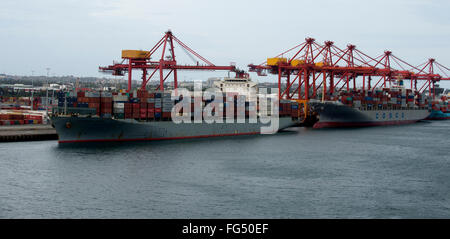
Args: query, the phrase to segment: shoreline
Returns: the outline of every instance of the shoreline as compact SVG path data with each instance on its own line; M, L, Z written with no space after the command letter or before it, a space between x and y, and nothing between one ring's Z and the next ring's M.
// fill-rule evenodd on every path
M10 126L0 126L0 142L10 142L31 141L53 140L57 140L58 138L56 131L51 125L14 125Z

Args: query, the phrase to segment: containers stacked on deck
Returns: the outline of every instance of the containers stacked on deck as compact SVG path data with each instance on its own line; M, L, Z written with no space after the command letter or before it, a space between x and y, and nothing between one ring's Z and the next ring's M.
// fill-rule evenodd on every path
M301 117L303 113L300 108L300 105L296 102L292 102L291 105L291 117L294 118L299 118Z
M174 106L174 101L172 101L171 97L171 93L166 93L166 92L161 94L162 96L161 100L162 102L161 109L162 113L162 117L165 118L169 118L171 117L171 113L172 109Z
M112 94L108 92L88 92L81 91L77 92L57 92L58 106L58 112L63 112L67 111L72 113L85 114L97 115L103 117L111 117L113 105Z
M162 116L162 106L161 93L154 93L154 115L155 119L160 119Z
M431 106L433 110L438 111L442 111L444 113L448 113L449 111L449 98L448 100L447 96L444 95L440 98L431 102Z
M279 111L279 115L282 116L290 116L292 111L292 107L290 101L281 100L280 102Z
M112 93L108 92L101 92L100 103L100 107L99 111L102 117L110 118L112 117L113 109L113 104Z
M171 113L173 108L181 99L174 101L171 97L171 93L167 92L155 92L151 93L146 91L137 90L130 94L129 101L124 103L124 110L125 114L124 118L130 118L150 121L171 120ZM215 106L213 110L213 116L239 118L237 117L243 118L256 117L256 111L258 110L258 106L257 102L249 102L245 96L229 92L223 94L222 102ZM202 118L203 114L203 109L215 99L205 101L201 95L195 95L191 97L191 118ZM228 104L233 104L233 112L227 115L226 108ZM290 116L290 112L282 115L286 116ZM184 108L179 114L183 114ZM290 107L292 106L287 106L288 102L285 107Z
M416 107L427 107L429 100L427 97L421 94L414 94L411 89L388 88L384 88L382 89L378 89L366 91L358 90L354 90L349 92L345 91L341 91L338 96L338 100L344 104L355 108L382 109L412 108Z
M176 101L172 100L170 92L163 92L159 91L153 92L139 90L133 92L127 93L91 92L78 92L58 93L58 112L61 113L87 115L89 114L107 118L113 117L117 119L135 119L149 121L171 120L172 109L181 99ZM260 109L261 104L257 101L249 101L245 95L241 95L233 92L227 92L222 95L222 103L213 106L212 116L217 116L225 118L255 118L258 112L269 115L271 114L271 107L268 103L266 109ZM204 100L202 94L191 96L191 114L192 118L202 118L203 114L203 109L214 101L214 97L210 100ZM282 117L290 117L297 118L300 116L298 103L285 100L280 101L279 115ZM232 106L233 110L227 113L227 108ZM184 108L179 114L186 113ZM85 109L90 111L84 111L80 109Z

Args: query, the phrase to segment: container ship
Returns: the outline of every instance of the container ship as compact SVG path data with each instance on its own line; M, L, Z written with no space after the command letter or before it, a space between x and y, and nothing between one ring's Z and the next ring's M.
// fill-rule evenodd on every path
M449 100L448 96L446 95L442 95L438 100L434 100L431 104L431 112L429 116L428 115L427 120L441 120L450 119L450 111L448 106Z
M431 114L428 106L430 99L420 94L415 94L409 89L405 89L400 86L397 87L386 88L369 91L356 90L349 92L344 91L340 92L337 101L316 102L312 101L311 106L314 112L317 114L319 121L314 124L313 128L344 127L357 127L387 125L396 125L413 123L426 118Z
M135 90L134 92L126 93L92 92L76 92L58 93L58 106L52 114L51 119L59 138L58 143L106 142L117 141L143 141L200 138L226 136L250 135L261 134L262 127L269 127L270 123L264 123L260 114L271 115L272 107L266 105L262 106L259 101L249 101L247 96L237 92L229 92L223 93L223 101L215 106L213 111L215 116L223 122L207 123L202 117L204 108L213 103L213 100L204 100L202 96L191 96L191 116L193 121L198 116L199 121L175 123L172 119L172 110L178 102L171 99L171 92L155 92L144 90ZM281 101L279 107L277 117L279 123L275 127L275 132L298 124L300 114L297 102ZM225 80L227 86L231 82L243 82L236 80ZM231 104L235 108L231 112L226 110ZM184 108L179 114L187 113Z

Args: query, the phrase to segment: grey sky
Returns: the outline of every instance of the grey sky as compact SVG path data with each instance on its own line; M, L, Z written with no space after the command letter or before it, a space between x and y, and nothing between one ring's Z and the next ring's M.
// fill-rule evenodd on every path
M227 65L232 61L245 70L248 63L261 63L268 57L275 55L303 41L305 37L313 37L321 43L326 40L333 40L338 47L344 48L348 43L355 44L360 50L374 57L379 55L386 49L392 50L394 54L415 65L423 63L430 57L436 58L438 62L448 67L450 63L450 1L415 0L367 1L338 0L304 1L267 0L249 1L214 1L200 0L192 1L96 0L80 1L70 0L66 1L46 0L35 1L1 0L0 8L0 73L29 75L33 69L36 74L45 75L45 67L50 67L52 74L61 75L99 76L97 66L110 64L114 60L119 60L121 49L149 49L161 38L163 33L169 29L179 38L206 58L218 65ZM184 63L190 63L187 57ZM178 50L178 55L184 54Z

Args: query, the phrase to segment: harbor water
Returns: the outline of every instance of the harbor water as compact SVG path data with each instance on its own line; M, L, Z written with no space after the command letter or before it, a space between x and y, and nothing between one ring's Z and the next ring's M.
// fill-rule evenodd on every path
M450 121L425 121L410 125L343 129L327 129L293 128L275 135L246 136L153 142L103 144L76 146L58 146L57 141L0 143L0 218L450 218Z

